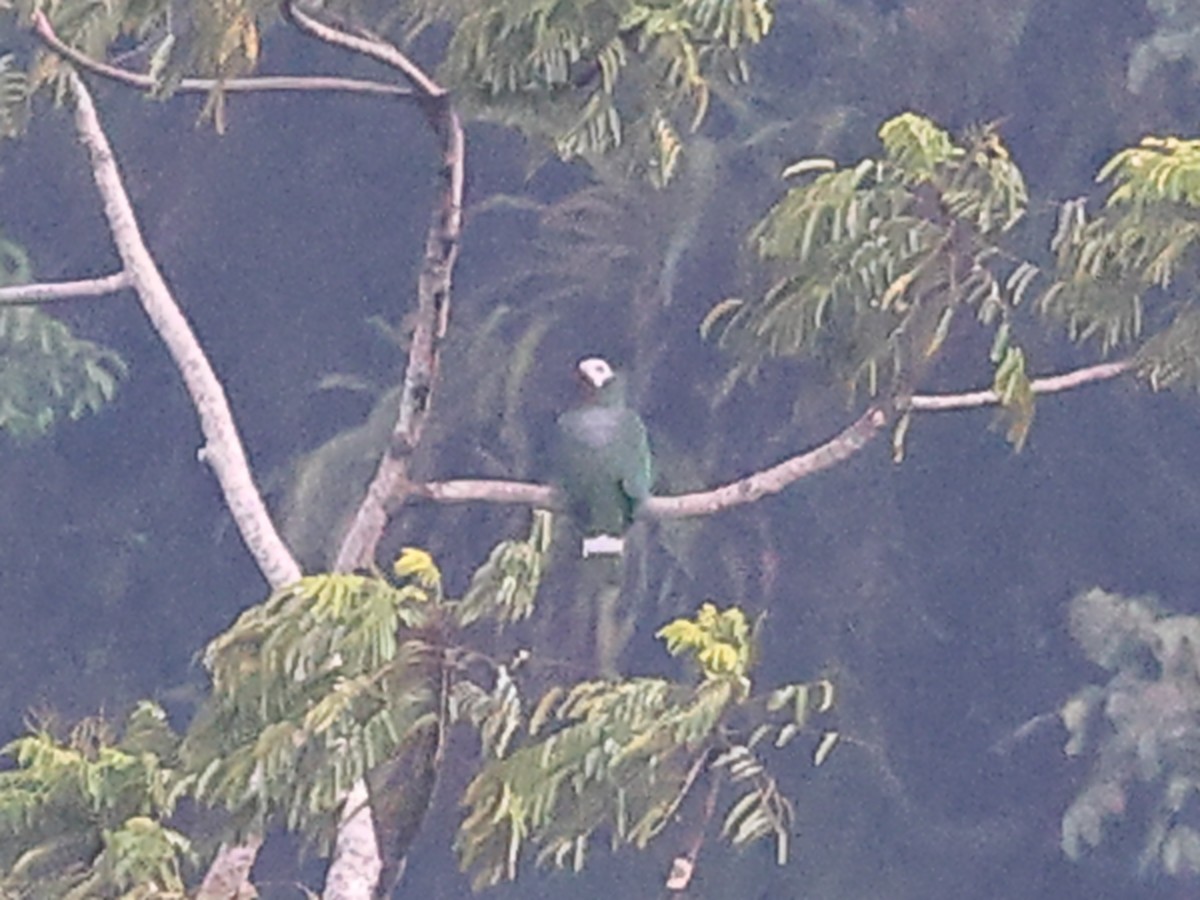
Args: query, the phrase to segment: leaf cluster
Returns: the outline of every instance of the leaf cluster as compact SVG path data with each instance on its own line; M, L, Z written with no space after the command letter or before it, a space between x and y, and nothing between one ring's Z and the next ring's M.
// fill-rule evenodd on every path
M203 660L212 677L212 693L185 740L184 753L198 800L230 809L242 822L261 821L280 813L290 829L307 829L322 823L322 818L335 809L351 786L397 749L406 732L438 708L436 697L438 649L423 630L436 615L437 592L416 584L395 586L379 575L327 574L308 577L273 594L265 603L247 610L229 630L210 643Z
M775 204L752 233L752 244L770 272L770 284L759 297L722 303L706 318L705 331L725 317L721 343L735 352L744 371L754 372L766 359L786 356L817 360L851 388L865 387L869 394L906 392L946 339L955 317L964 309L972 310L984 324L1006 322L1012 306L996 265L1002 261L998 240L1022 218L1028 200L1022 176L995 132L988 127L968 134L959 142L925 118L909 112L884 123L879 132L884 154L845 168L825 159L807 159L787 169L786 177L809 177Z
M707 603L693 620L676 620L659 633L678 652L690 652L701 664L704 677L695 685L656 677L586 682L551 689L538 702L519 732L514 722L508 729L516 748L488 760L466 790L464 802L470 810L459 831L457 846L463 866L474 870L473 884L478 888L516 877L520 857L527 844L536 848L537 863L581 868L589 845L598 831L606 830L613 846L644 847L680 816L684 803L705 782L713 793L724 783L738 792L724 816L723 835L737 845L775 835L783 858L792 809L754 747L771 734L779 747L785 745L805 723L811 708L829 709L818 697L825 687L788 686L763 699L749 696L748 662L752 657L744 613L735 607L722 611Z
M1140 867L1145 871L1159 870L1171 875L1200 874L1200 617L1166 614L1150 599L1125 597L1093 589L1073 599L1070 612L1071 633L1089 659L1110 673L1106 682L1087 686L1063 705L1060 715L1070 734L1065 752L1072 756L1088 755L1094 762L1086 784L1068 808L1062 819L1062 847L1073 860L1100 844L1110 823L1145 818Z
M98 716L81 721L61 740L47 727L40 727L6 746L2 752L13 759L16 767L0 775L0 894L52 898L120 897L183 898L181 868L193 856L188 839L164 825L178 798L180 784L175 772L178 738L169 727L161 707L144 701L130 713L119 736L108 721Z
M138 63L156 80L155 95L169 98L182 77L190 75L224 80L248 74L258 62L262 27L279 18L275 0L189 0L180 3L167 0L50 0L47 4L30 0L16 0L11 4L23 21L28 21L36 8L46 14L60 39L93 59L105 60L114 46L134 44L134 49L123 54ZM29 70L32 86L54 83L57 97L63 97L62 64L55 55L43 51ZM225 128L225 96L218 83L209 95L201 117L212 117L219 131ZM0 126L4 121L5 98L3 72L0 67Z
M693 657L704 677L708 679L732 676L742 680L748 691L751 645L751 629L743 611L735 606L720 612L713 603L704 603L693 619L679 618L662 627L655 635L665 641L668 652L675 656L686 652Z
M1064 323L1075 340L1097 340L1105 352L1137 342L1148 329L1155 334L1138 349L1139 368L1155 388L1177 383L1192 387L1200 386L1200 343L1197 339L1197 308L1190 287L1198 273L1200 237L1200 141L1151 137L1118 153L1101 169L1097 180L1110 183L1106 204L1100 214L1089 217L1082 201L1064 203L1053 245L1058 258L1059 278L1041 297L1039 304L1048 315Z
M765 0L499 0L487 3L453 4L430 2L421 5L421 14L431 21L448 17L455 29L446 55L445 74L460 98L475 115L509 124L552 145L560 157L594 159L610 151L621 149L626 168L662 185L671 179L682 144L681 134L695 127L707 112L712 77L745 77L744 47L759 42L770 28L772 13Z
M77 420L87 413L97 411L113 398L119 381L126 373L126 364L116 353L91 341L76 337L66 325L36 309L25 307L0 307L0 428L15 436L31 436L45 433L64 419ZM28 283L31 279L31 267L25 253L13 243L0 239L0 285Z
M279 591L246 612L207 648L203 661L212 678L212 693L186 738L182 752L197 799L224 807L243 825L281 817L288 827L318 836L353 784L412 745L428 746L420 736L441 728L451 691L462 681L450 640L461 628L482 618L504 623L528 614L544 565L550 514L538 513L528 539L502 542L477 572L463 601L443 598L441 573L428 552L406 547L392 567L398 584L378 573L313 575Z

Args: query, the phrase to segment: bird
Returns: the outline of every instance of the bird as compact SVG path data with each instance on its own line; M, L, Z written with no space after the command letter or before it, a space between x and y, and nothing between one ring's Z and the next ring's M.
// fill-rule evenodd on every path
M623 379L605 359L591 356L579 362L576 369L585 394L580 405L560 415L557 420L559 485L566 498L569 513L583 532L582 556L620 556L624 549L624 535L633 522L640 505L649 497L652 483L652 458L645 424L636 411L626 405Z

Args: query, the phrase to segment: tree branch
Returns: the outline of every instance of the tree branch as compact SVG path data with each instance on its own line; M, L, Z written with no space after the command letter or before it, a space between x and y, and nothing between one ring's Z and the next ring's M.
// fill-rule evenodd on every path
M144 242L110 146L100 124L90 95L80 76L72 70L68 82L75 101L75 123L78 134L88 152L95 181L103 202L103 209L119 255L146 314L174 360L198 415L205 442L198 455L213 468L230 514L265 579L274 589L294 582L302 576L300 568L280 538L255 485L225 393L190 326L170 292ZM255 857L260 839L253 836L238 846L222 846L207 873L198 895L207 898L239 896Z
M377 545L387 523L389 504L403 501L414 490L409 471L410 456L419 445L437 382L441 343L448 325L453 270L460 244L465 163L465 143L462 125L446 91L395 47L376 39L351 34L326 25L298 9L292 0L283 0L284 13L303 31L324 42L375 59L401 72L412 84L426 118L439 142L438 195L428 230L417 288L416 314L397 417L389 445L344 536L334 564L334 571L348 572L374 563ZM361 900L370 896L381 872L380 849L364 782L354 784L342 806L333 858L325 881L325 900ZM389 847L388 851L402 861L408 847Z
M452 275L461 237L465 155L465 143L461 123L447 92L397 48L377 38L352 34L321 22L299 9L292 0L284 0L284 13L298 28L319 40L378 61L400 72L411 81L440 146L439 186L438 199L426 237L425 250L418 281L416 315L396 424L391 437L389 452L385 454L344 537L334 567L336 571L350 571L373 563L377 543L387 523L387 508L402 501L414 491L407 462L419 444L437 380L441 342L448 326Z
M1049 394L1073 389L1091 383L1108 380L1132 371L1136 365L1133 359L1126 359L1091 366L1058 375L1035 379L1029 384L1035 394ZM926 395L914 395L906 403L900 404L901 408L917 411L943 411L967 409L1000 404L1000 398L993 389L967 393Z
M889 418L881 407L871 407L854 423L832 439L805 453L790 458L772 467L707 491L675 496L649 497L639 514L661 519L708 515L735 506L756 501L765 495L779 492L792 483L838 464L863 448L886 426ZM562 502L553 486L500 480L463 479L413 485L412 494L440 503L482 502L524 504L545 508L561 508ZM1033 380L1030 385L1035 394L1051 394L1114 378L1134 370L1135 360L1126 359L1091 366L1058 375ZM1000 404L1000 396L991 390L953 394L915 395L895 404L900 411L934 412L969 409Z
M122 271L114 274L98 278L60 282L44 282L0 288L0 305L27 305L56 302L87 297L94 297L117 292L132 286L133 280L127 272Z
M366 56L401 72L415 88L418 95L427 98L442 98L448 93L395 46L379 38L362 34L353 34L326 24L299 9L294 0L283 0L283 12L299 29L324 42L356 54Z
M72 71L68 82L75 101L75 126L90 158L94 179L103 201L104 213L123 266L149 320L171 354L196 409L206 442L198 455L211 466L223 492L225 502L262 575L274 589L296 581L302 572L276 531L250 473L249 465L224 390L187 320L176 303L143 240L111 148L99 122L90 94L80 77Z
M414 99L414 92L410 89L383 83L331 76L260 76L226 79L183 78L174 89L179 93L208 93L217 89L227 93L278 92L322 92L345 93L373 96L386 96ZM151 76L133 72L93 59L65 43L58 37L44 13L39 10L33 14L34 31L47 47L87 71L122 84L144 90L154 90L159 84Z

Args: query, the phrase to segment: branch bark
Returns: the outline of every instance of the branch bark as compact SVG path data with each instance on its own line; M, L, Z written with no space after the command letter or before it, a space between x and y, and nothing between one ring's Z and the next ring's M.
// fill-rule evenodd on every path
M300 579L300 568L280 538L255 485L225 392L195 335L175 301L144 242L112 151L103 131L89 93L80 76L72 70L68 81L75 104L75 127L89 155L93 175L103 203L104 214L124 268L146 314L174 360L198 415L205 442L197 455L212 467L233 520L262 574L273 589ZM198 895L206 900L241 896L261 840L254 836L239 846L222 846L207 873Z
M42 282L0 288L0 305L31 305L102 296L120 291L133 285L133 280L127 272L122 271L111 275L98 278L58 282Z
M1111 379L1134 370L1136 364L1132 358L1094 365L1054 376L1043 377L1032 381L1031 388L1035 394L1050 394L1073 389L1087 384ZM1000 404L1000 397L992 389L967 393L932 395L913 395L903 407L915 411L945 411L967 409Z
M284 0L284 11L297 27L319 40L378 61L400 72L412 85L427 120L439 143L437 199L428 229L418 282L416 315L396 421L390 443L343 538L334 566L335 571L350 571L372 564L392 503L402 503L415 489L410 476L410 457L419 444L431 407L439 369L440 347L448 326L453 269L458 252L461 233L465 159L465 142L461 122L446 91L394 46L373 37L351 34L323 23L297 8L292 0ZM325 900L367 900L376 887L381 869L377 837L365 784L356 782L343 803L335 847L323 894ZM388 848L402 857L408 848Z

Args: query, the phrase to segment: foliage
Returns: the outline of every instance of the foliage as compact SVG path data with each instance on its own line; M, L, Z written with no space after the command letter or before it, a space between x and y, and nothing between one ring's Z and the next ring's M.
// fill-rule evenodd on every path
M1064 203L1053 247L1058 256L1059 278L1044 294L1039 305L1052 317L1065 323L1074 339L1097 339L1105 352L1134 343L1148 330L1156 333L1138 349L1139 368L1156 388L1176 383L1193 387L1200 386L1200 346L1196 334L1197 309L1190 286L1197 274L1197 249L1200 244L1200 141L1146 137L1137 146L1123 150L1106 163L1097 178L1111 184L1104 210L1097 216L1089 217L1081 200Z
M89 412L96 412L113 398L119 380L127 373L125 363L116 353L88 340L77 337L61 322L33 308L0 306L0 428L15 436L29 436L45 433L64 419L76 420ZM0 238L0 285L28 283L31 279L31 268L27 257L18 246Z
M1062 847L1073 860L1102 843L1107 825L1124 819L1145 820L1145 836L1139 867L1175 875L1200 873L1200 666L1200 617L1166 614L1149 598L1126 598L1095 588L1073 599L1070 614L1071 633L1090 660L1110 673L1108 681L1079 690L1063 707L1060 715L1070 734L1065 752L1072 756L1088 755L1094 762L1086 784L1062 817Z
M177 740L159 706L143 701L131 712L118 739L110 723L99 717L84 719L61 741L45 726L9 744L3 752L14 760L17 767L0 775L0 895L62 897L184 898L181 867L192 855L188 840L162 823L175 806L177 784L174 775Z
M926 119L909 112L885 122L879 132L885 155L846 168L824 159L807 159L788 168L786 177L816 175L785 193L752 232L752 244L771 272L771 282L761 297L719 304L705 322L705 329L727 316L721 343L735 353L743 370L753 372L768 358L786 356L816 359L850 387L865 386L870 394L907 392L949 335L951 324L963 308L974 309L982 324L1004 326L1014 306L995 267L1002 259L997 240L1022 218L1027 200L1023 177L993 129L987 127L967 134L961 143Z
M781 859L785 858L791 807L754 748L767 736L775 734L777 747L786 744L809 715L813 694L807 685L786 685L764 701L749 696L749 634L744 614L734 607L723 611L706 603L694 619L672 621L658 633L674 652L690 651L705 676L695 685L653 677L589 682L549 690L532 711L524 728L525 739L517 749L486 754L484 767L468 786L463 802L470 808L456 841L463 867L473 869L476 888L516 877L519 858L527 843L537 848L537 862L582 868L588 844L598 830L607 828L613 844L644 847L679 816L686 800L706 781L712 794L727 783L738 793L725 812L722 834L737 846L767 836L775 836ZM781 723L771 718L781 710L787 714Z
M770 28L773 13L765 0L499 0L482 4L434 0L417 4L427 20L451 20L455 29L446 56L446 76L471 113L510 125L551 144L563 160L578 157L594 160L609 151L621 149L626 168L662 185L671 179L683 143L682 134L697 127L708 107L712 77L744 78L743 47L759 42Z
M378 575L328 575L307 576L242 614L232 628L209 644L204 660L213 680L212 693L184 743L184 757L195 778L195 794L202 801L227 807L243 822L260 821L281 812L289 829L309 829L336 807L354 782L396 750L407 732L438 709L436 672L438 651L423 629L432 624L437 610L438 594L412 583L397 588Z
M528 540L503 542L475 576L468 597L457 603L443 597L441 574L429 553L406 547L391 568L402 583L391 583L380 573L314 575L274 593L267 601L244 612L233 626L209 645L204 660L213 680L213 692L185 739L183 755L197 799L228 808L242 825L282 817L288 828L318 835L353 784L414 744L427 746L423 736L441 730L451 687L467 679L455 667L456 656L449 642L459 628L481 618L504 622L526 614L543 567L548 514L538 515Z
M745 681L749 675L751 646L750 629L743 611L735 606L720 612L713 603L705 603L699 609L694 619L676 619L659 630L657 636L665 642L669 653L676 655L686 652L694 657L702 674L708 679L732 676Z
M14 56L10 54L0 55L0 139L15 137L23 133L28 119L29 109L29 90L27 77L25 73L15 68Z
M547 511L535 509L529 538L502 542L494 548L486 562L476 571L466 592L455 611L455 618L460 626L466 626L481 618L491 618L505 624L528 617L532 613L534 600L546 567L553 529L552 515Z
M31 0L17 0L13 5L24 21L39 7L49 18L56 33L64 42L94 59L104 59L113 45L135 43L134 56L143 61L156 83L156 94L167 98L184 75L200 75L222 80L247 74L257 65L261 30L265 24L277 19L278 4L272 0L191 0L185 3L173 3L166 0L114 0L105 3L94 0L54 0L44 4ZM54 55L45 52L31 70L35 86L52 80L61 94L61 64ZM212 117L219 131L225 130L225 96L218 83L209 96L202 116Z

